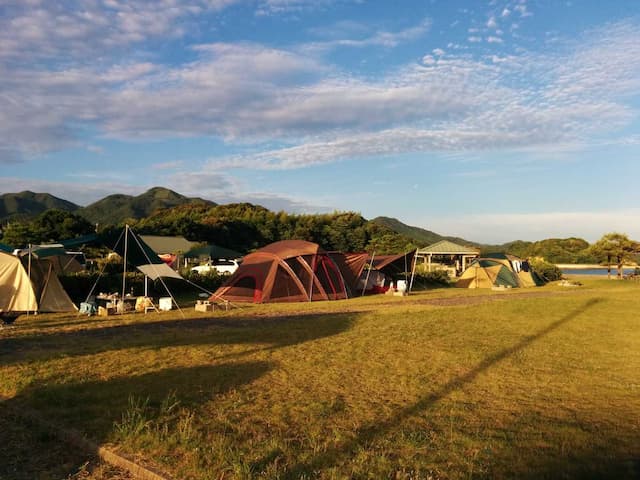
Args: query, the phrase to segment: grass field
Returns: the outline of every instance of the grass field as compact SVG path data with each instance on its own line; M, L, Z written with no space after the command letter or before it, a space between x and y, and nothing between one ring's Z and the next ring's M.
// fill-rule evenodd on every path
M308 304L248 306L230 311L205 314L188 311L184 319L173 312L103 318L50 315L21 317L14 328L0 330L0 394L6 398L0 411L0 479L129 478L104 466L91 473L84 464L91 456L71 450L52 435L10 413L28 408L65 427L77 428L94 441L130 455L179 479L320 478L458 479L483 478L640 478L640 284L626 281L585 280L580 288L547 287L500 292L448 289L427 291L404 298L383 296Z

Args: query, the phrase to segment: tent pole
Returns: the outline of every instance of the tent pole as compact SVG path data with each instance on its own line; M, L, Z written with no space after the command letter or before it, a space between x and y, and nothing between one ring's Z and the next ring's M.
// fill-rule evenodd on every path
M375 250L372 255L371 259L365 280L363 288L362 295L360 296L364 296L368 282L371 270L373 266L373 262L375 257Z
M125 236L123 266L122 291L122 295L121 299L123 308L123 314L124 312L124 301L126 289L127 258L128 250L128 236L129 226L127 223L125 226Z
M411 277L409 285L409 293L411 293L414 280L416 267L418 254L418 249L416 249L416 252L414 256L412 268Z
M309 292L309 302L312 302L313 289L314 279L315 281L316 260L316 255L314 255L312 259L311 272L312 270Z
M33 288L33 284L31 280L31 276L32 256L32 245L30 242L28 245L28 272L30 291L30 298L32 292L35 298L35 292ZM30 311L28 306L27 315L28 317L30 312Z

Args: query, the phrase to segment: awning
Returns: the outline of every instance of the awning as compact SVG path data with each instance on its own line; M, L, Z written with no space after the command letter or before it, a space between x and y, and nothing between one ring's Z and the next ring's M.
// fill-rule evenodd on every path
M160 277L183 279L180 275L160 259L156 253L137 235L130 228L125 227L125 233L120 235L120 238L114 238L115 234L103 238L104 243L122 257L126 258L127 264L137 269L153 280L155 280Z

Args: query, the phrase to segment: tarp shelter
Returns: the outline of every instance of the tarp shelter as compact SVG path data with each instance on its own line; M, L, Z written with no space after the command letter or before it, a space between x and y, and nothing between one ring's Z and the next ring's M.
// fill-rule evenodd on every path
M299 240L287 240L273 243L246 256L237 271L212 295L211 300L225 300L235 302L247 301L256 303L291 302L344 299L349 297L355 286L355 280L362 269L366 260L366 255L348 256L343 254L326 252L315 243Z
M390 277L394 277L408 273L411 271L415 250L407 253L391 255L383 255L373 256L372 269L379 271Z
M478 258L472 262L459 278L455 285L457 288L469 288L520 287L521 285L517 275L510 267L508 261L504 260L489 258Z
M101 238L102 242L126 260L127 265L134 267L151 279L155 280L159 278L172 278L183 279L178 273L160 259L156 253L137 235L127 226L121 234L116 238L115 234L108 235Z
M190 241L181 236L168 236L146 235L139 235L140 238L155 252L160 255L163 254L183 254L196 246L197 242Z
M370 293L383 293L387 291L392 281L402 279L408 280L412 268L415 250L407 253L390 255L372 255L367 257L367 262L370 267L370 271L364 270L359 280L358 290Z
M21 259L15 256L0 252L0 313L17 313L33 311L46 312L69 312L77 310L75 306L62 286L55 272L52 262L46 259L33 258L29 261L28 255Z

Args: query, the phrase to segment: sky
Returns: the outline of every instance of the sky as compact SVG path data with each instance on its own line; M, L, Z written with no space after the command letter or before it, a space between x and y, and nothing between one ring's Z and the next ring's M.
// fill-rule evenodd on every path
M27 190L50 193L83 206L114 193L137 195L156 185L222 203L246 201L294 213L357 211L367 218L390 216L414 226L483 243L580 237L591 242L615 230L640 241L640 2L633 0L424 0L420 1L314 0L0 0L0 194Z

